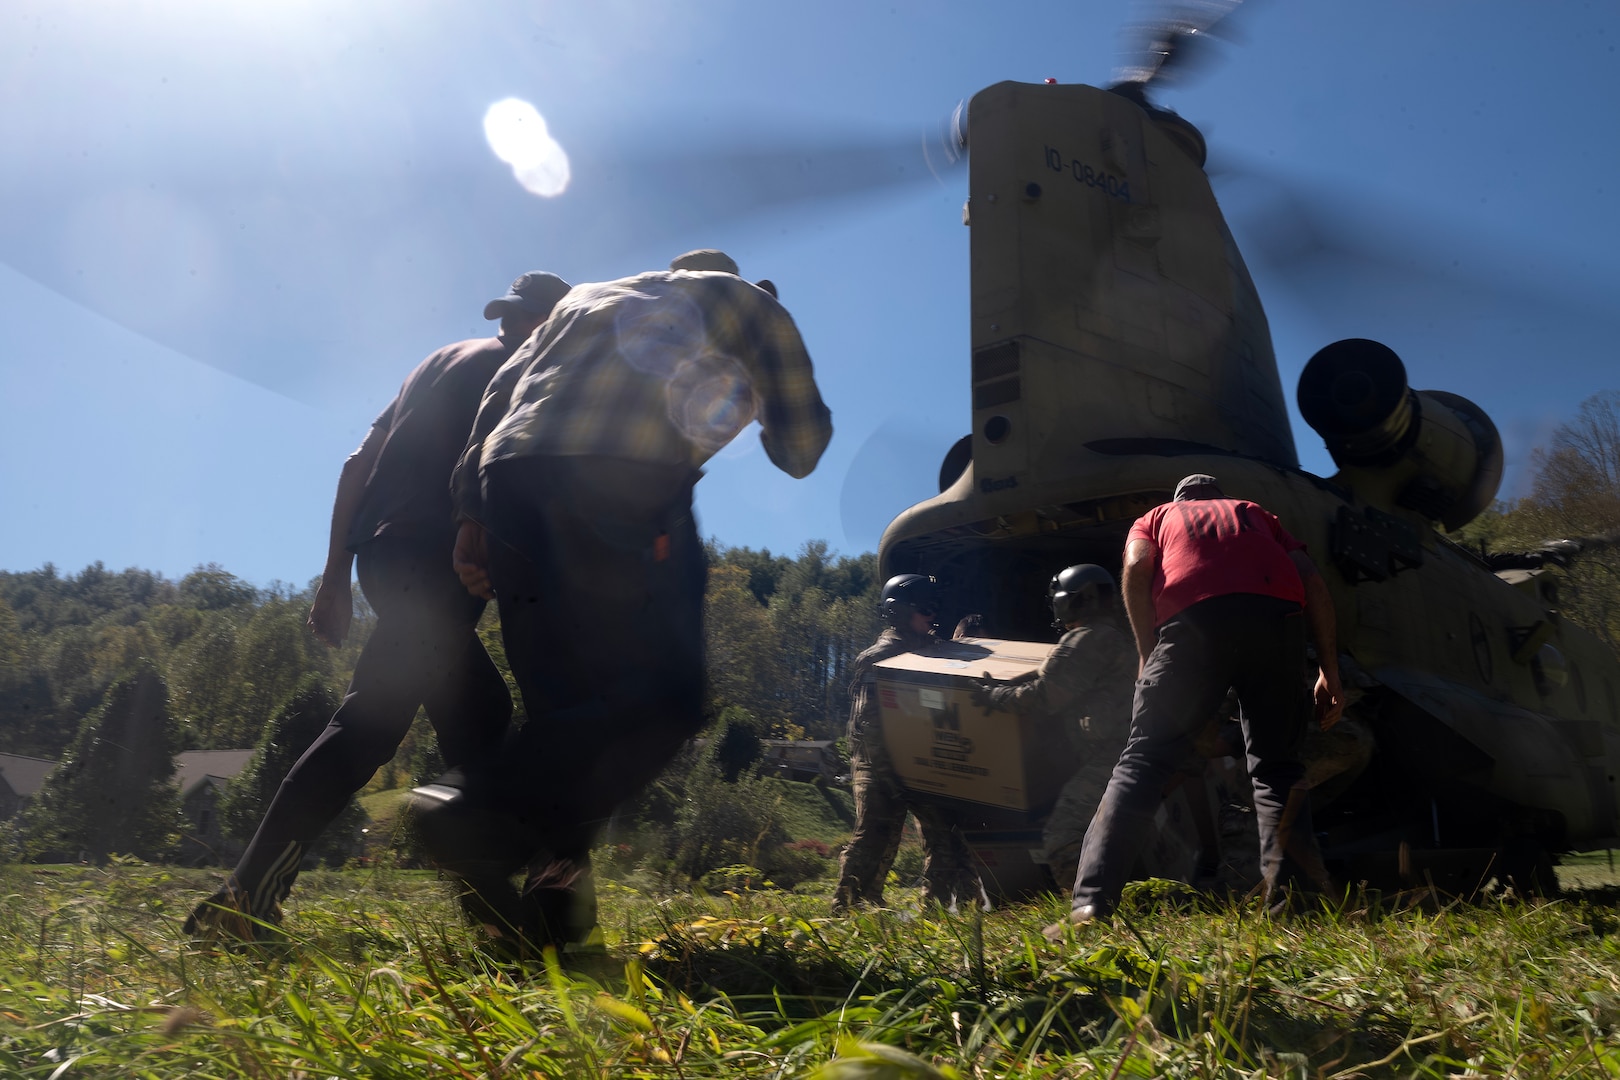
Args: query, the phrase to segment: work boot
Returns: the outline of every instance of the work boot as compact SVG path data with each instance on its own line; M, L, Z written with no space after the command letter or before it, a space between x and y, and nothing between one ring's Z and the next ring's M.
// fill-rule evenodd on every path
M1061 943L1067 934L1077 927L1088 925L1098 921L1104 917L1096 906L1088 904L1073 908L1066 919L1049 925L1043 929L1043 937L1054 943Z
M538 953L549 943L561 953L568 946L587 946L601 943L602 938L597 922L597 909L594 877L588 858L575 859L556 857L533 862L522 892L523 932Z
M955 915L977 906L986 912L993 910L993 906L981 881L976 875L959 875L938 883L931 880L924 880L923 901L936 904L948 914Z
M846 915L862 909L878 909L884 906L882 878L874 877L870 884L851 874L845 874L838 882L832 899L831 910L832 915Z
M248 946L285 940L280 928L282 914L278 905L271 905L270 909L259 914L252 911L247 891L230 878L220 889L197 905L185 920L182 931L199 943L222 947L232 951Z
M527 958L526 911L510 876L522 866L522 859L512 855L524 830L506 814L469 796L460 785L461 775L453 773L412 790L406 797L406 807L415 837L432 863L457 881L459 889L457 898L464 915L516 958Z

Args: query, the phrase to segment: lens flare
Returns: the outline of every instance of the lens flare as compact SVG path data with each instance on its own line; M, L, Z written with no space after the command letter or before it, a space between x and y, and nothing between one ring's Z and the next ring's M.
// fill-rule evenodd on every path
M682 362L666 385L669 419L683 435L706 453L713 454L730 442L756 415L757 408L751 381L742 365L733 358L715 353Z
M546 122L534 105L519 98L506 98L491 105L484 116L483 125L487 141L498 158L511 166L516 179L528 192L545 197L555 197L566 189L570 179L569 163L565 151L549 133Z

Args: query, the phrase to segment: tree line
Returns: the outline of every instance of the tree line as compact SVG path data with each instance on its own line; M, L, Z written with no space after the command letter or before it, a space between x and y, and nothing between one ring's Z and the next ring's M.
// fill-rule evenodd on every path
M1550 541L1569 538L1580 543L1580 550L1569 557L1559 588L1561 615L1601 638L1620 655L1620 391L1606 391L1587 398L1572 418L1556 426L1546 446L1533 451L1533 477L1528 494L1516 500L1500 501L1452 537L1484 553L1534 550Z
M99 563L67 575L51 565L32 571L0 572L0 752L56 759L65 753L120 678L139 667L162 679L176 750L246 748L257 745L279 712L310 682L340 696L375 619L356 589L357 612L348 642L332 650L315 641L303 624L319 579L299 590L283 584L258 589L217 565L201 566L176 582L144 569L109 570ZM707 607L711 713L745 717L762 733L835 738L843 723L848 665L876 634L875 556L837 556L818 540L791 557L710 542ZM415 779L435 762L419 741L428 730L421 717L394 765L400 780ZM479 629L498 667L510 677L492 605Z

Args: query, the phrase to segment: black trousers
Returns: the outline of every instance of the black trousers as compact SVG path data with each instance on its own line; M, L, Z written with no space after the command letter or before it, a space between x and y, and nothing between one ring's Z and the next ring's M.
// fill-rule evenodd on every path
M469 776L468 794L489 800L518 825L522 863L548 858L582 864L597 834L616 808L650 783L701 726L704 671L702 608L706 568L690 503L698 470L600 457L551 457L491 463L483 473L492 583L496 592L508 662L523 696L527 718L484 784Z
M1216 712L1229 687L1237 693L1260 838L1262 873L1268 898L1284 883L1287 869L1300 873L1312 889L1328 886L1312 829L1299 752L1311 714L1311 696L1305 680L1305 630L1303 613L1292 603L1249 593L1202 600L1160 625L1155 646L1136 685L1130 733L1084 841L1073 897L1074 907L1090 905L1105 914L1115 907L1176 763L1192 752L1192 739Z
M291 890L305 850L382 765L392 758L420 708L424 708L437 733L441 754L451 766L472 767L496 752L511 718L512 703L505 682L474 631L485 602L466 593L452 568L447 546L384 536L365 544L357 555L360 585L378 620L359 657L344 700L323 731L288 772L232 877L246 891L254 915L266 918Z

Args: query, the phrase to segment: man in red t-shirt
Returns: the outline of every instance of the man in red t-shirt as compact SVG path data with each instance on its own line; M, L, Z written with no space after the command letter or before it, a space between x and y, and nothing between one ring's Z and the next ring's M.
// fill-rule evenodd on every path
M1317 719L1324 730L1336 723L1343 706L1338 670L1333 602L1314 563L1273 514L1253 502L1226 498L1214 477L1196 473L1179 481L1172 502L1154 508L1134 523L1125 546L1122 591L1140 659L1129 738L1086 836L1073 896L1072 923L1083 923L1111 913L1176 762L1187 754L1191 740L1231 688L1239 698L1260 839L1265 892L1270 902L1285 882L1285 860L1291 859L1313 889L1331 889L1312 831L1298 754L1310 710L1304 682L1307 621L1320 659L1314 695Z

